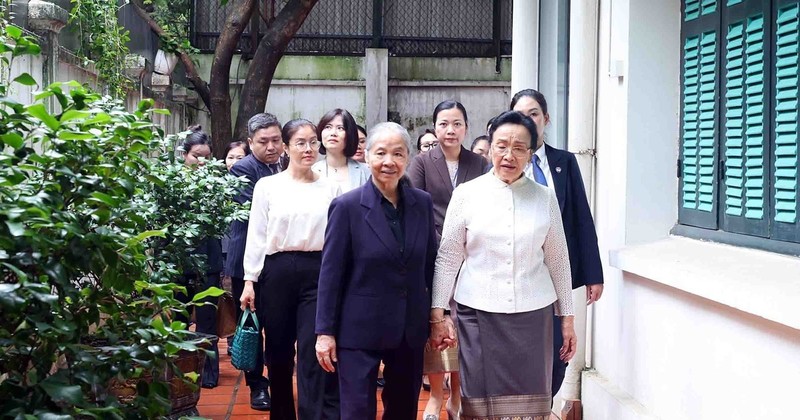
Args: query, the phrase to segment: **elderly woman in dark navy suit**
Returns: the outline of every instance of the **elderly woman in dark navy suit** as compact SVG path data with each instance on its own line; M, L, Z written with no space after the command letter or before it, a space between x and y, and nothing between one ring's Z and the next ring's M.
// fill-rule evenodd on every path
M384 419L415 419L422 375L424 346L429 329L428 310L436 247L432 202L429 193L411 187L403 177L412 147L411 139L406 130L395 123L381 123L371 129L367 141L367 163L372 175L371 180L361 187L334 199L330 206L319 282L316 325L318 362L328 371L338 370L339 376L342 419L360 419L375 418L377 408L376 393L379 364L384 361L385 386L382 396L385 411Z

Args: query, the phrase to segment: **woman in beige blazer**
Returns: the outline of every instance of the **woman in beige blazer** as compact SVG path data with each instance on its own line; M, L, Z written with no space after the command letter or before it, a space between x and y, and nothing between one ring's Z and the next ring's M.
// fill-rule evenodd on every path
M466 136L468 124L467 112L462 104L456 101L448 100L437 105L433 113L434 129L439 145L427 153L416 156L412 162L408 171L409 178L414 186L429 193L432 199L437 240L441 237L445 214L454 189L459 185L483 175L487 166L484 158L464 148L462 144ZM447 403L446 409L451 418L456 418L460 408L460 402L457 351L455 347L441 351L431 349L425 353L424 371L427 375L431 386L431 394L423 415L423 420L437 420L443 403L443 388L444 374L450 372L451 399Z

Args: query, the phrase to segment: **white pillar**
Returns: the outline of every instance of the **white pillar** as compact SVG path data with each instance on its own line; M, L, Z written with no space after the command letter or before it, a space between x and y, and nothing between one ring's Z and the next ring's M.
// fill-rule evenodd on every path
M568 143L569 152L575 152L591 207L594 208L594 178L595 158L594 151L596 147L595 135L596 111L598 32L598 0L572 0L570 4L570 43L569 54ZM592 336L591 328L587 328L587 315L593 311L593 307L586 308L585 286L573 292L576 309L575 329L579 342L578 351L568 367L565 379L560 392L561 399L565 401L581 399L581 374L587 363L587 352L590 353ZM598 304L603 305L602 299Z
M519 0L513 2L512 16L513 20L512 37L512 63L511 86L511 95L525 88L538 88L538 82L539 23L539 0Z
M367 48L365 54L366 93L365 96L366 112L365 123L368 130L378 123L386 121L388 114L388 49Z
M43 64L41 86L47 86L58 80L57 74L59 67L59 46L58 37L60 32L69 20L69 12L55 4L46 1L32 0L28 4L28 24L31 30L42 38L41 47L44 59ZM53 113L61 111L59 104L52 96L45 100L49 111Z

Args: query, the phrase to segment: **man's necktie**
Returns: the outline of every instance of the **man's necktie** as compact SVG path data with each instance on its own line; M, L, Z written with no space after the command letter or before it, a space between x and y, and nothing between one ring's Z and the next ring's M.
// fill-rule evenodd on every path
M538 183L542 185L547 186L547 180L543 171L539 165L540 159L538 155L534 154L533 170L534 180Z

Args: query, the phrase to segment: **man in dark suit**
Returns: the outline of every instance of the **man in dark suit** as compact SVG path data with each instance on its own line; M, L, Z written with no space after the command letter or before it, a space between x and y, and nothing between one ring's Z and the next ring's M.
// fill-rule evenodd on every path
M281 133L281 126L275 116L267 113L255 114L248 122L249 144L252 153L239 161L231 168L230 173L236 177L244 176L248 179L248 183L234 199L238 203L251 202L256 181L264 177L280 172L279 159L283 151L283 145ZM244 276L243 259L246 242L248 226L248 221L235 221L231 224L229 236L230 240L226 262L226 272L231 275L234 298L237 303L241 296L244 286ZM268 391L269 381L263 374L263 343L260 338L257 365L261 368L254 371L245 373L246 384L250 389L251 408L264 411L270 409L271 403ZM237 305L237 317L241 315L241 311Z
M573 290L586 285L587 295L587 303L590 304L599 299L603 289L603 275L595 229L582 178L575 156L570 152L557 149L545 144L544 150L561 211L571 265ZM563 382L568 364L555 356L552 384L552 395L557 394ZM554 328L555 335L554 349L560 349L563 343L560 328ZM530 165L536 165L535 161Z
M532 89L525 89L515 94L510 105L511 109L522 113L534 121L539 132L539 141L531 161L525 170L525 175L541 184L546 185L555 191L562 214L562 221L566 236L572 274L573 290L586 285L587 304L591 304L599 299L603 291L603 275L595 228L577 160L572 153L552 147L544 143L544 128L549 122L546 100L540 92ZM565 376L567 363L554 356L554 364L552 382L552 395L558 394ZM554 355L559 354L559 350L563 344L559 317L554 317Z
M316 324L317 342L317 355L321 365L328 371L338 370L342 420L376 418L376 382L380 361L384 362L385 387L382 396L386 419L415 419L417 414L417 403L421 384L424 346L429 332L430 295L436 252L436 243L431 197L401 180L411 147L411 140L406 130L394 123L381 123L371 129L367 143L367 162L373 172L370 182L333 200L330 208L319 281Z

